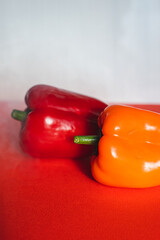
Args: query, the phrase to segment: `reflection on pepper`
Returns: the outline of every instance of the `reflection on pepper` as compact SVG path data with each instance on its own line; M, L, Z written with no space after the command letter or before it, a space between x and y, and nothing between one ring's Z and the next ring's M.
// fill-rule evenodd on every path
M145 188L160 185L160 114L154 112L126 106L113 105L106 108L99 117L98 124L102 132L102 138L97 137L97 141L99 141L98 148L99 156L92 156L91 169L93 177L99 182L106 185L118 187L139 188ZM74 141L84 144L87 140L87 136L77 136ZM94 136L93 141L95 145L96 136ZM89 144L92 144L91 135L90 140Z

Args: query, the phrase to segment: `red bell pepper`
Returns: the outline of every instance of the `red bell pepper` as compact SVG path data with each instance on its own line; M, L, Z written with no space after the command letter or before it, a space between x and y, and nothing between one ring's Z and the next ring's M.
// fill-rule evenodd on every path
M24 152L28 153L34 157L45 158L76 158L88 156L92 154L94 147L92 146L88 147L74 144L73 141L75 135L86 135L97 134L98 132L97 118L100 113L106 106L106 104L96 99L86 96L68 91L45 85L37 85L29 89L25 97L25 100L27 107L25 111L13 110L12 117L23 122L20 133L20 144Z

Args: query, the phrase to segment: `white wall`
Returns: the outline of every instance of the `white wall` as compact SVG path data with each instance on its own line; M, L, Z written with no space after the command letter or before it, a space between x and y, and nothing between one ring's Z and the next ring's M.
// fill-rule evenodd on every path
M54 0L0 0L0 100L9 99L18 100L22 100L27 89L35 84L44 83L94 96L108 102L133 102L160 103L160 0L122 0Z

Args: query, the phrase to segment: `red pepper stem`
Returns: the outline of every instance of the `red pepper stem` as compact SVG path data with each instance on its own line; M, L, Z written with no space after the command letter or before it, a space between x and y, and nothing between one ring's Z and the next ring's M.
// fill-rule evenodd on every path
M98 135L92 135L90 136L75 136L74 139L74 143L79 144L94 145L98 143L100 138Z
M27 113L24 111L17 110L13 110L11 114L12 118L13 118L20 121L24 121L27 116Z

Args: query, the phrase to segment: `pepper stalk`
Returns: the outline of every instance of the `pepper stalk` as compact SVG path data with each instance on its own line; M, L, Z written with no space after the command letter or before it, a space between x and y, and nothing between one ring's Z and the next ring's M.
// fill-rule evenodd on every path
M94 145L98 144L99 140L100 140L100 136L96 135L89 135L87 136L75 136L74 139L74 143L79 144Z

